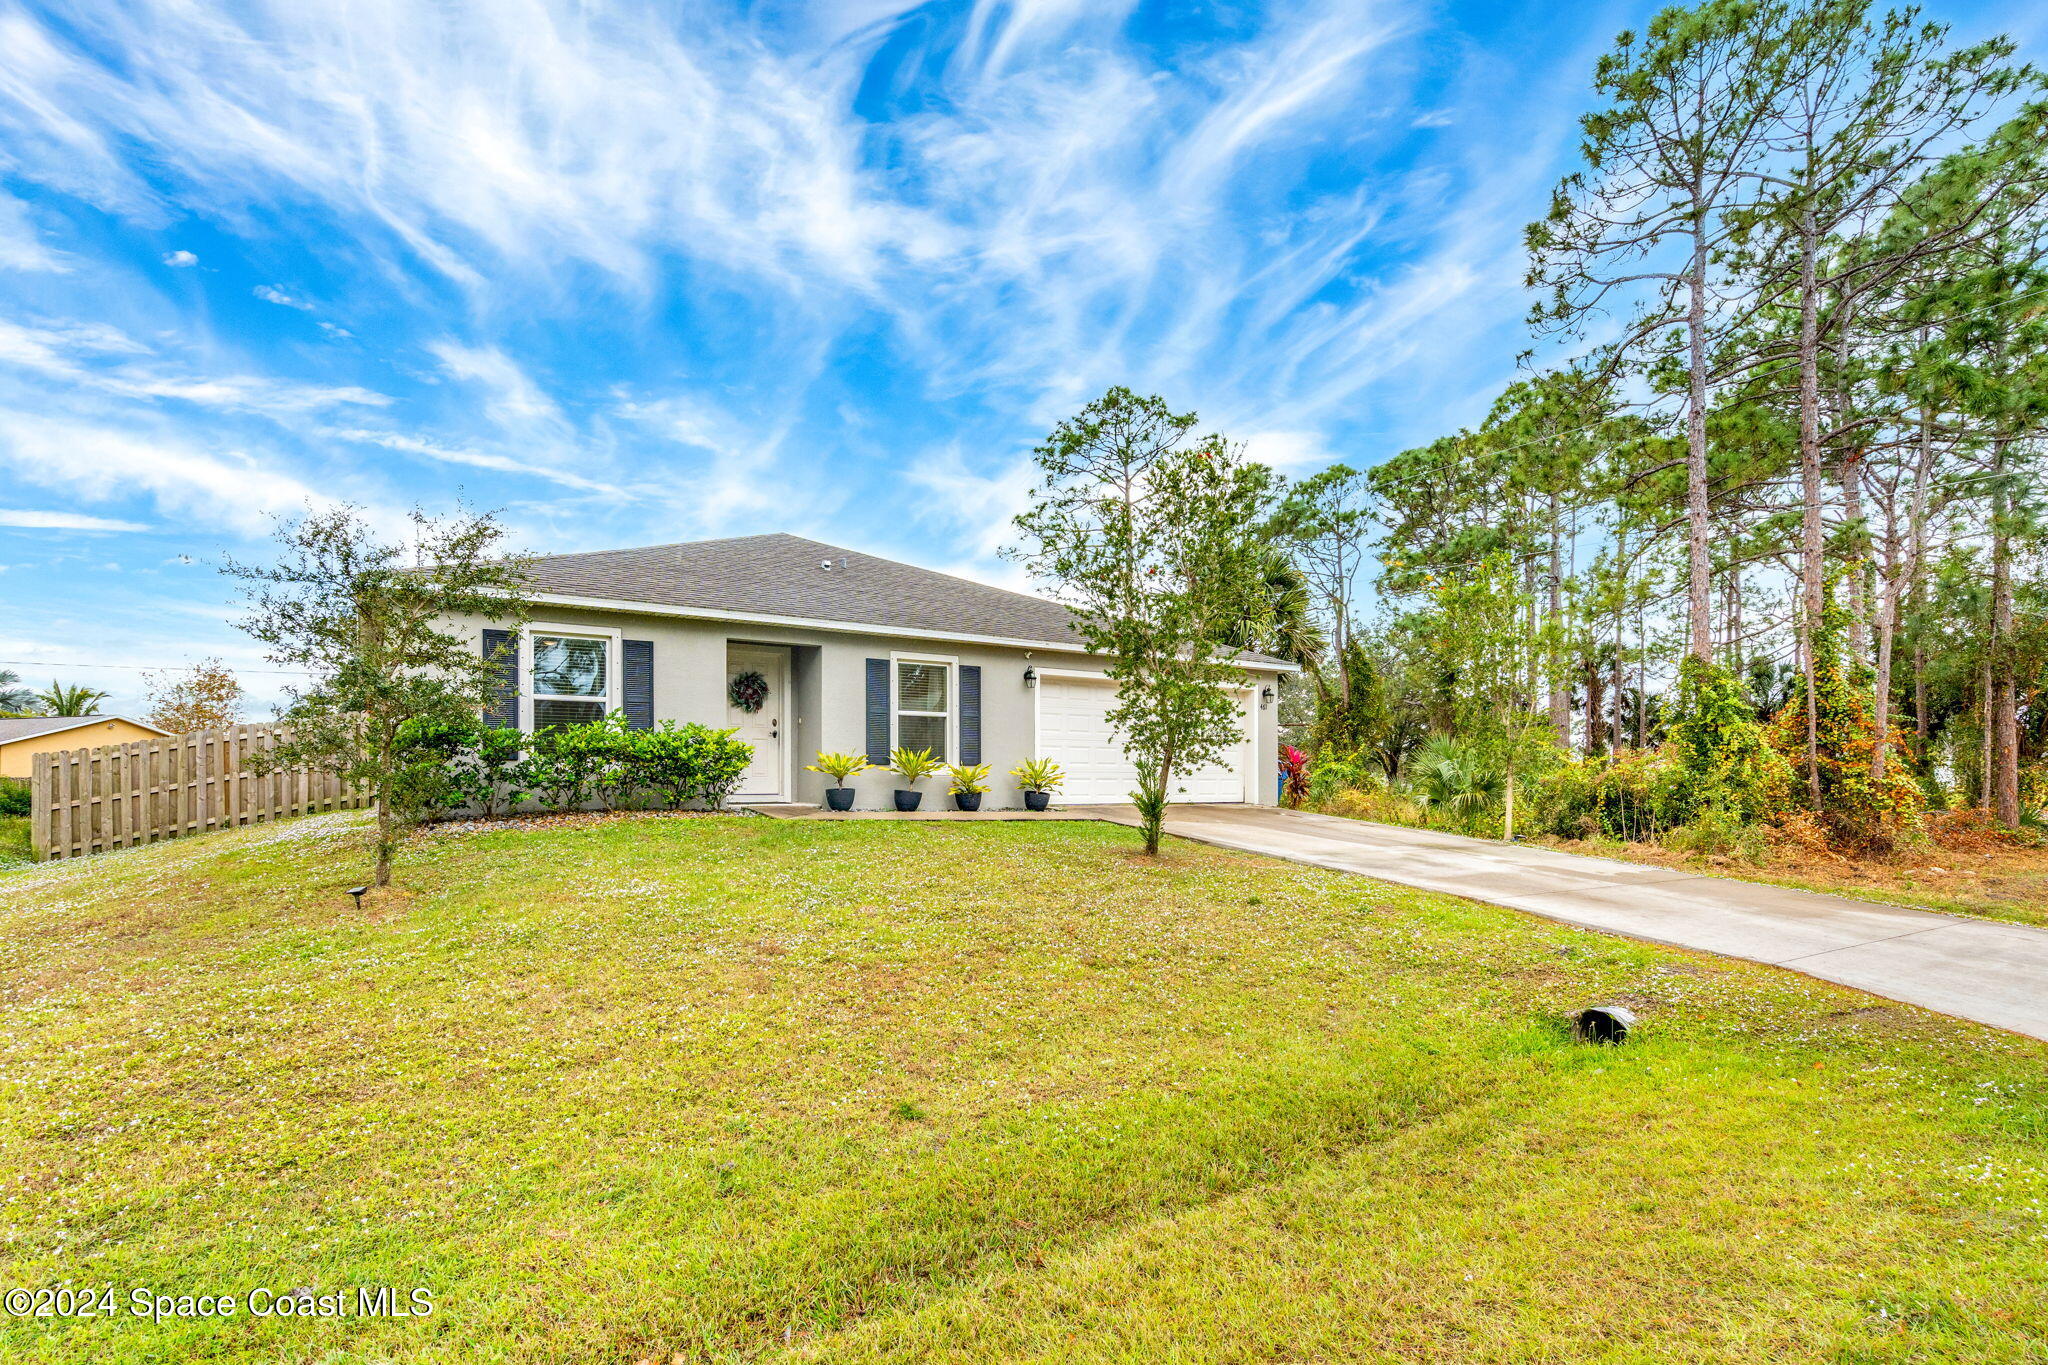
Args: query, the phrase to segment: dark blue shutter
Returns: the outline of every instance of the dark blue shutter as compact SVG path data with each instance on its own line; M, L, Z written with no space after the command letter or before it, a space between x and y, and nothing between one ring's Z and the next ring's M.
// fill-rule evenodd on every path
M652 729L654 724L653 679L653 642L641 640L622 640L622 690L623 708L629 729Z
M871 659L866 660L866 755L869 762L878 766L890 763L891 697L889 659Z
M518 642L513 633L505 630L487 628L482 631L481 654L487 660L496 659L498 675L491 688L484 716L485 722L493 727L517 728L519 721Z
M961 765L974 765L981 763L982 733L981 707L982 693L982 670L980 666L962 665L959 669L960 714L958 727Z

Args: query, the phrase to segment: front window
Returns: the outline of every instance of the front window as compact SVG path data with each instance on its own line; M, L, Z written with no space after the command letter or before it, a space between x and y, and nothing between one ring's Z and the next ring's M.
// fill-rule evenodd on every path
M912 750L927 749L942 762L950 762L947 745L950 711L950 666L944 663L900 661L896 665L896 743L900 747Z
M606 714L609 694L609 642L607 638L551 634L534 634L532 671L533 725L537 729L602 720Z

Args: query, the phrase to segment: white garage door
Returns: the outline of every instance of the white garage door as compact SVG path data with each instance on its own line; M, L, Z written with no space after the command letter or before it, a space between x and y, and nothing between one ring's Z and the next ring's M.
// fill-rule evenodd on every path
M1106 715L1115 702L1115 686L1106 679L1041 676L1038 701L1039 754L1059 762L1067 777L1059 799L1070 804L1125 803L1136 784L1135 774ZM1233 689L1247 736L1217 763L1173 776L1170 800L1184 802L1244 802L1248 793L1248 767L1251 759L1249 691Z

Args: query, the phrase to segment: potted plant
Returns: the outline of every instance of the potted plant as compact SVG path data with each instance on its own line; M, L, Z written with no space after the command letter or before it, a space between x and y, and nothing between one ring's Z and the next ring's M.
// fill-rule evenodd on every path
M1049 759L1028 759L1009 771L1023 790L1027 809L1042 812L1048 808L1051 796L1064 782L1064 774L1057 763Z
M890 769L910 785L897 788L894 793L896 809L902 812L918 810L923 794L914 788L917 782L938 772L944 765L927 749L913 751L906 748L898 748L892 751Z
M847 811L852 808L855 792L847 783L848 778L867 770L871 766L864 755L819 751L816 762L806 766L807 770L820 772L833 778L836 784L826 791L828 807L834 811Z
M964 811L974 811L980 808L982 795L988 791L987 781L990 770L989 764L953 765L948 768L950 781L949 792L955 797L957 808Z

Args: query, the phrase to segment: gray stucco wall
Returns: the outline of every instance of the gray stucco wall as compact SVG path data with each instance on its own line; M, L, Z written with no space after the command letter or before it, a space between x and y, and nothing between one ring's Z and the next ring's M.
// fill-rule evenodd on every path
M1096 671L1100 663L1080 651L1031 650L881 635L541 605L532 608L532 625L599 629L653 642L655 719L727 725L726 648L734 642L792 647L793 724L785 727L793 800L822 805L828 778L803 768L820 749L864 751L865 660L897 653L939 656L982 668L982 759L991 766L990 792L983 804L992 807L1021 807L1021 794L1007 770L1034 752L1034 693L1022 681L1026 666ZM1279 743L1278 708L1254 706L1256 769L1252 785L1260 804L1272 804ZM898 779L886 772L870 772L854 779L858 808L887 807ZM947 806L943 776L922 782L926 810ZM474 619L463 626L480 641L485 622ZM1253 674L1257 688L1273 684L1275 674Z

